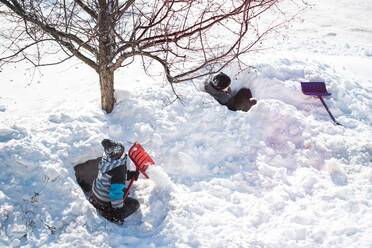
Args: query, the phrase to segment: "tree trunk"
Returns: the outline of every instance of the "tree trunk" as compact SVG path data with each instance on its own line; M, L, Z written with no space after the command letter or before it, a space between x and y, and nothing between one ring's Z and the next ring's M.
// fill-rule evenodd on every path
M101 101L102 109L107 113L111 113L113 109L115 101L114 92L114 72L110 70L106 69L101 69L99 72L100 81L101 97Z
M114 96L114 70L110 70L108 65L112 62L109 59L114 49L115 40L113 35L112 35L114 28L115 23L113 19L112 11L116 1L112 0L99 0L98 3L99 7L99 11L97 20L98 28L98 39L99 47L98 56L99 72L101 92L101 99L102 109L107 113L111 113L113 109L115 101Z

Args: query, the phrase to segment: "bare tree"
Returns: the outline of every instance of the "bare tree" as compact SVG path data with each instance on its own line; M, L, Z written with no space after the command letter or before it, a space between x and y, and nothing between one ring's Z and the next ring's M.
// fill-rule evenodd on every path
M102 109L108 113L112 112L115 103L114 92L114 71L130 63L134 56L139 56L159 63L163 66L167 80L172 84L201 77L219 71L231 61L248 52L270 32L289 20L277 4L284 1L295 3L296 0L197 0L193 1L181 0L0 0L0 13L9 18L14 25L10 29L8 25L0 34L2 38L8 41L2 52L0 63L16 62L24 59L38 66L57 64L63 62L72 57L76 57L94 69L99 75L100 80ZM56 55L57 61L45 63L42 54L58 52L45 48L44 43L49 45L53 41L66 56ZM258 20L263 14L274 10L284 18L262 26ZM303 0L297 0L300 4L304 4Z

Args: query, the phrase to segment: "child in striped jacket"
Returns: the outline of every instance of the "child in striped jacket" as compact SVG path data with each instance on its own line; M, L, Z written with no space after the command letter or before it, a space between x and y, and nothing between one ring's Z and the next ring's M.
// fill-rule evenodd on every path
M89 201L97 208L101 215L111 221L120 225L124 224L124 219L136 211L139 207L139 202L133 198L127 197L124 202L123 198L126 186L125 185L125 181L133 178L134 176L137 181L139 173L136 171L127 171L127 156L123 145L112 141L108 139L104 139L101 144L104 148L104 154L98 166L98 174L92 185L92 194Z

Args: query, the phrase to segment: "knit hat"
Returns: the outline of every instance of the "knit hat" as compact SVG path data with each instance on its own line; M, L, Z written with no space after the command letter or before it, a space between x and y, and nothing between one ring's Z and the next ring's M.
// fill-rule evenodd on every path
M115 142L108 139L104 139L101 143L104 148L104 151L107 156L111 159L117 160L118 158L119 160L125 150L123 145L120 143Z
M231 84L231 80L229 76L228 76L222 72L221 72L212 78L212 84L215 89L220 90L227 88Z

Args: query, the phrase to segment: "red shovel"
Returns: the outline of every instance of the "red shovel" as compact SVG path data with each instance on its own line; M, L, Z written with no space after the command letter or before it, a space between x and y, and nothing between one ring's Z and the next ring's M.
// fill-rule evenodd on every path
M130 148L129 152L129 156L135 165L137 171L141 172L146 178L150 178L146 173L146 171L149 166L154 164L154 162L152 159L144 149L139 143L135 142L133 146ZM132 177L131 181L127 189L123 198L125 200L136 177Z

